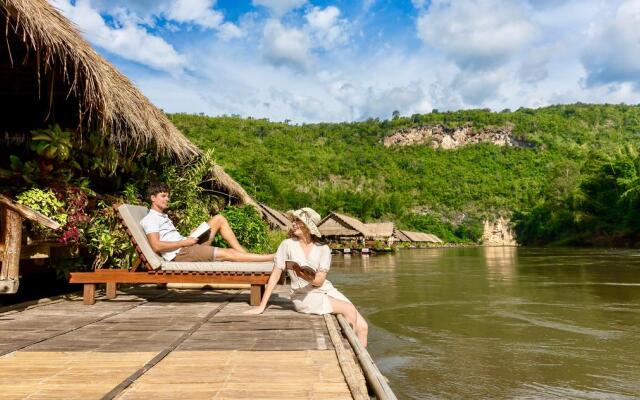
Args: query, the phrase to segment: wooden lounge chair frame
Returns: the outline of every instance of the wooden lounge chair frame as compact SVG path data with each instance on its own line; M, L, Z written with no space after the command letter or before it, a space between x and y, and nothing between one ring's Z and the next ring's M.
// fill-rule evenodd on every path
M141 284L148 283L164 284L168 283L223 284L251 284L250 299L250 304L254 306L259 305L271 272L263 271L177 271L155 270L131 231L120 211L119 213L120 219L139 256L130 269L98 269L92 272L72 272L70 278L70 283L84 284L83 297L84 304L91 305L95 303L96 284L106 284L106 299L112 299L116 297L116 290L119 283ZM118 209L125 207L129 205L121 205Z

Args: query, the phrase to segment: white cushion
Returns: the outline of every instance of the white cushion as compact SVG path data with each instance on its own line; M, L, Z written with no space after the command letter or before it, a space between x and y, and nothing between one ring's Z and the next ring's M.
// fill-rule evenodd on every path
M271 272L275 263L271 262L216 262L169 262L163 260L160 268L164 271L198 271L229 272Z

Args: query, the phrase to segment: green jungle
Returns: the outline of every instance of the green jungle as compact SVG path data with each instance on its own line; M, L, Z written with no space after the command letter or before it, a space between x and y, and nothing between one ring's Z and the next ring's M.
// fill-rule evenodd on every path
M476 243L482 234L482 221L500 216L510 217L515 224L519 243L529 244L634 246L640 244L640 161L638 150L640 135L640 106L617 105L578 104L495 112L484 109L399 116L396 111L390 120L370 119L362 122L340 123L295 124L234 116L210 117L200 115L172 114L169 119L201 149L213 149L215 159L258 200L281 210L305 206L315 207L323 216L330 211L344 212L367 222L383 220L394 221L402 228L434 233L447 242ZM449 150L433 149L428 145L385 147L381 141L399 129L437 124L452 127L470 124L476 129L513 124L513 136L529 145L522 147L501 147L491 144L476 144Z

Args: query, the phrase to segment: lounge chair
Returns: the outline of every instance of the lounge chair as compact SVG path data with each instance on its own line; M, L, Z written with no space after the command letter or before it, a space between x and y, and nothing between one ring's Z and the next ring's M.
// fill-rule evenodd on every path
M201 284L214 283L251 284L250 305L259 305L263 293L273 267L273 262L168 262L153 251L139 222L148 212L147 208L140 206L124 204L118 207L118 212L139 256L138 260L129 270L119 269L98 269L92 272L71 272L70 283L84 283L84 290L83 295L85 304L94 304L96 284L106 283L106 298L111 299L116 297L116 288L118 283L197 283Z

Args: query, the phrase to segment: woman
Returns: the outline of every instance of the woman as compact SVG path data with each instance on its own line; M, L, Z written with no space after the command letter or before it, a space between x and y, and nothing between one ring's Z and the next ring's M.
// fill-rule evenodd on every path
M346 320L350 323L361 343L366 347L367 341L368 325L355 306L326 279L331 263L331 249L326 245L320 243L321 234L317 227L321 219L318 213L310 208L303 208L289 213L292 223L288 238L281 243L275 255L275 264L260 305L255 309L249 310L246 314L261 314L266 308L270 296L286 265L286 261L295 261L297 265L287 270L291 280L291 299L297 311L310 314L342 314ZM316 271L315 278L303 272L298 265L308 265Z

